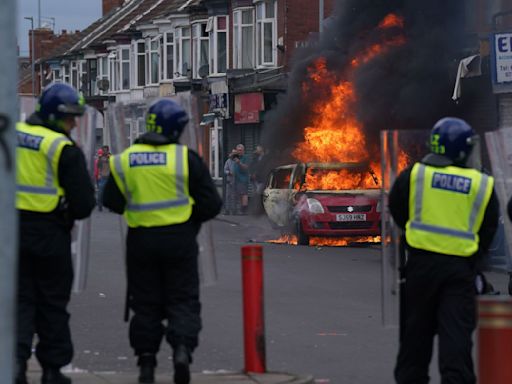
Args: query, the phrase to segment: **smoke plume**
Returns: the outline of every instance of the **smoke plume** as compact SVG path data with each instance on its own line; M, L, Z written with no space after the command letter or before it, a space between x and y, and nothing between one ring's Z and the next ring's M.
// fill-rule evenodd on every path
M317 58L324 57L329 70L342 80L351 61L356 54L387 37L382 34L402 34L405 38L405 43L391 48L357 68L350 79L355 85L357 101L355 111L369 141L377 143L380 131L384 129L429 129L441 116L458 114L451 99L456 70L462 48L464 25L464 0L338 0L334 13L329 20L319 41L297 53L292 64L287 93L278 98L277 106L268 113L265 121L263 143L275 153L289 153L294 144L301 140L303 131L313 116L311 106L323 97L325 90L311 87L305 95L302 89L308 75L308 69ZM377 27L390 12L404 18L403 28L392 28L379 31Z

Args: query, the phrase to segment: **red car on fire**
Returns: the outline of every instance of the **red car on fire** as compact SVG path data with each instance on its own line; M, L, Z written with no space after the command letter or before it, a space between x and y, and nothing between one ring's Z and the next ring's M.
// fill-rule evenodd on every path
M270 174L263 195L263 204L268 217L274 226L296 234L298 243L302 245L307 245L311 236L326 237L345 237L380 236L381 207L380 202L380 182L376 175L367 163L296 163L275 168Z

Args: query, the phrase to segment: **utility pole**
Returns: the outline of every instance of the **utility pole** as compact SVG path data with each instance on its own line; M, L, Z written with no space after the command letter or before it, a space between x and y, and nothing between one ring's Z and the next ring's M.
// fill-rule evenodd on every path
M31 21L31 53L30 57L31 61L31 67L32 89L32 94L34 98L36 96L35 91L35 46L34 42L35 38L34 33L35 33L34 28L34 18L32 17L26 17L24 18Z
M16 333L15 324L16 293L17 273L17 230L18 226L15 205L15 124L18 118L17 93L17 64L16 19L17 11L16 0L1 0L0 5L0 51L0 67L2 71L0 78L0 210L0 330L0 383L14 383L15 351L15 337Z
M41 29L41 0L38 0L38 29Z

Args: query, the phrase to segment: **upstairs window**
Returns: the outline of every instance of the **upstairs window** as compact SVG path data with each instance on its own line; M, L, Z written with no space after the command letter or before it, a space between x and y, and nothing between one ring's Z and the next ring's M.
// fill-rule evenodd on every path
M148 75L149 83L147 84L154 85L158 85L160 76L159 71L159 38L155 38L150 40L149 44L148 59Z
M233 52L233 67L238 69L247 68L255 68L254 51L254 10L251 8L248 9L234 10L234 21Z
M191 31L189 27L176 28L175 40L175 71L176 76L181 77L187 77L190 75L191 67Z
M98 72L98 60L96 59L89 59L88 61L87 59L88 72L87 93L90 96L96 95L98 92L97 86Z
M223 74L226 72L228 65L227 58L228 60L228 32L227 28L228 24L228 16L215 16L210 19L208 23L207 30L209 32L210 44L210 74Z
M130 49L127 47L121 48L120 53L120 68L121 72L120 79L120 85L122 90L130 90Z
M275 0L265 0L256 4L256 46L257 66L277 66L277 34L276 21L277 5Z
M118 52L117 51L113 51L108 55L109 65L109 72L110 90L113 91L117 91L120 89L119 86L119 78L120 72L118 56Z
M198 23L193 25L193 78L200 78L200 69L202 68L206 69L208 65L209 59L209 41L208 32L206 31L207 23Z
M174 33L170 32L164 33L164 55L163 66L162 70L164 74L163 79L173 79L174 75Z
M135 61L136 67L135 74L136 80L135 82L136 86L141 87L145 86L146 82L146 66L145 41L136 41L136 48L135 55L136 59Z
M79 74L78 73L79 69L78 68L78 62L76 61L72 61L71 64L71 84L75 89L79 89L78 78Z
M108 68L108 57L106 56L102 56L98 57L98 79L103 81L109 79ZM106 92L107 91L100 90L100 94L105 94ZM106 84L102 83L101 85L103 86ZM110 84L109 87L110 89Z
M62 67L62 79L64 83L70 84L70 65L68 64L63 64Z

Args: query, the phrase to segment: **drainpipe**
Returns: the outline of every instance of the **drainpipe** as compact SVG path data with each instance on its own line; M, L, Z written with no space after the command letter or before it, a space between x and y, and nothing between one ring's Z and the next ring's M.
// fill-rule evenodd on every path
M15 349L15 317L17 262L17 218L15 207L15 124L18 117L17 94L17 64L16 17L11 16L17 14L16 0L1 0L0 5L0 47L0 68L2 68L2 75L0 79L0 181L0 245L0 357L0 383L14 383Z

